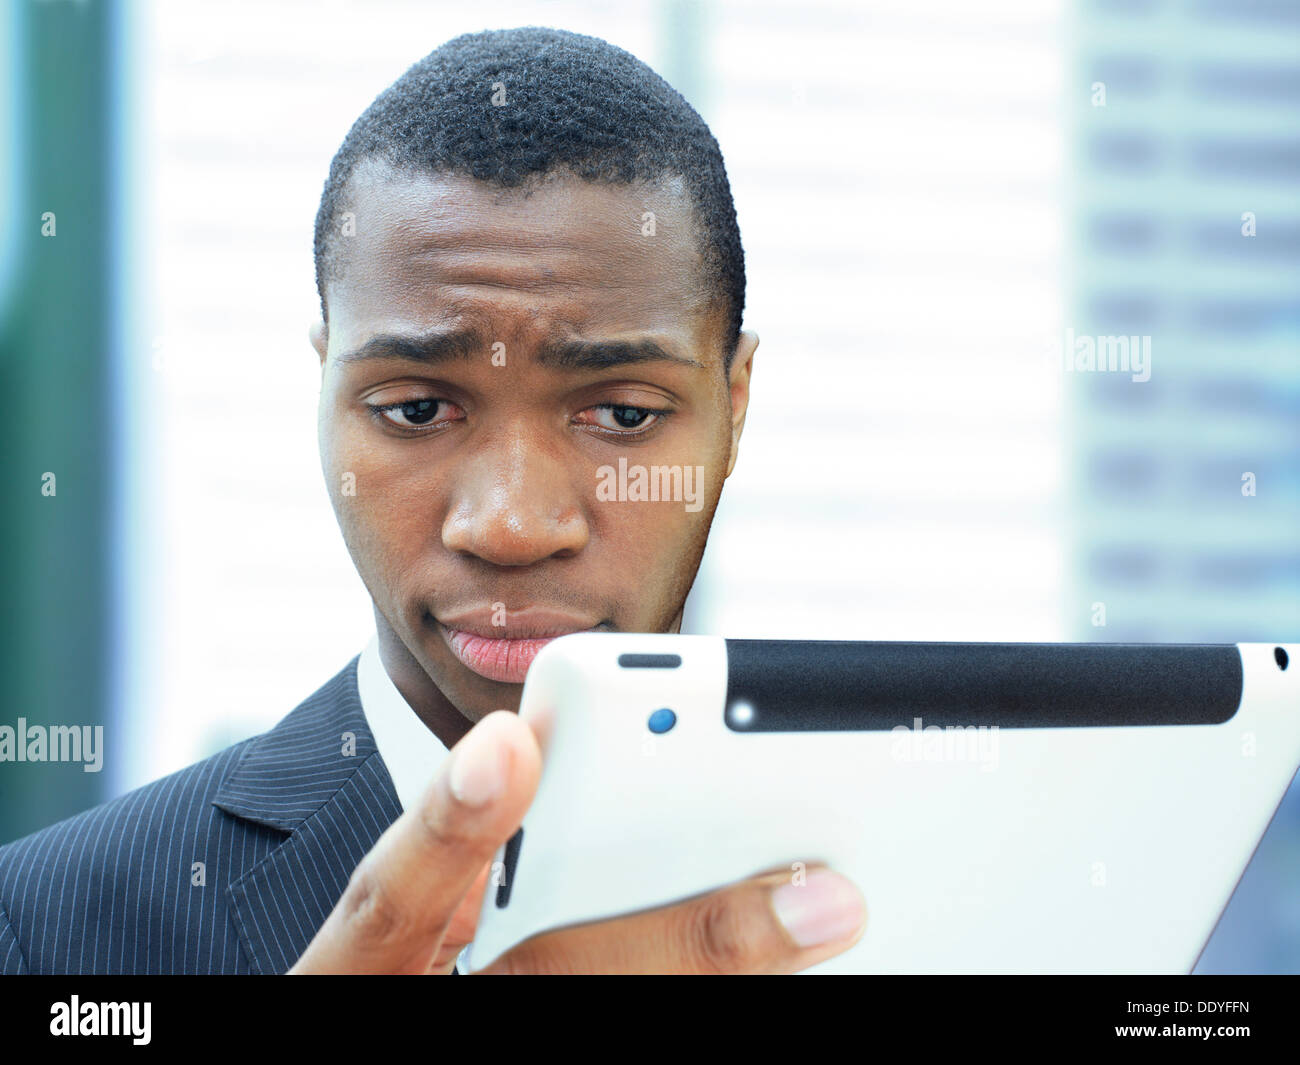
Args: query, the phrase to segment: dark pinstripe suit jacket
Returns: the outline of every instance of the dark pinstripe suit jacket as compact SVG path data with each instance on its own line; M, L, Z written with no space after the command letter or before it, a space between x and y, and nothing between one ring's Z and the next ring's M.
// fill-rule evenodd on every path
M297 960L342 894L357 863L402 810L363 715L356 680L355 659L268 732L235 745L203 761L121 797L0 848L0 973L283 973ZM202 862L205 884L195 885L195 862Z

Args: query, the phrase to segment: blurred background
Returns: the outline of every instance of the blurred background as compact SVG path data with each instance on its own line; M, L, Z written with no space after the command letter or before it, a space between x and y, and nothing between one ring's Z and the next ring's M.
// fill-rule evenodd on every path
M317 312L311 229L330 159L353 121L410 64L452 36L479 29L543 23L603 37L643 58L687 97L715 131L728 166L748 261L747 326L761 335L741 459L724 495L683 631L809 638L1231 642L1300 640L1300 4L1274 0L1087 2L916 0L501 2L487 10L453 2L16 2L0 13L0 384L9 407L0 439L4 484L3 722L104 724L104 771L74 765L0 765L0 842L12 840L267 729L357 654L374 629L368 596L349 561L323 486L316 444L317 359L306 338ZM1300 972L1300 787L1292 787L1196 971ZM1064 372L1058 349L1078 335L1148 338L1151 375Z

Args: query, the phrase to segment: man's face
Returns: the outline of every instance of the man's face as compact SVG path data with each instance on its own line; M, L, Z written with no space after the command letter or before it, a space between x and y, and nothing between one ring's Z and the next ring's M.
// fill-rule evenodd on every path
M572 630L676 632L723 483L733 468L748 399L750 363L757 337L744 333L729 375L723 373L720 308L710 305L700 280L692 212L680 184L612 186L553 176L527 195L451 175L404 175L370 164L354 176L351 201L356 233L337 236L341 278L327 290L329 329L312 331L323 369L318 429L323 469L345 542L375 604L382 642L386 625L445 698L472 723L498 707L516 707L525 670L546 639Z

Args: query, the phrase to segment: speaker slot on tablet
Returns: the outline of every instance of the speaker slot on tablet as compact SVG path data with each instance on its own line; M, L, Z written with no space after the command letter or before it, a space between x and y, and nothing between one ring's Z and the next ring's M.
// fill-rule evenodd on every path
M618 661L619 667L628 668L674 669L681 667L681 656L676 654L630 653L619 654Z

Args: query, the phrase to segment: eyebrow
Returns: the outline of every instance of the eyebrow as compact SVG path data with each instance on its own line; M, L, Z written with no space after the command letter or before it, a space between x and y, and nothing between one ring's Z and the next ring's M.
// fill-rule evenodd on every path
M467 360L483 348L478 335L470 330L440 331L419 335L381 334L372 337L358 348L337 356L340 363L352 363L375 359L400 359L428 365L435 365L460 360Z
M644 338L635 341L566 339L546 342L537 355L541 365L570 370L598 370L649 362L666 362L703 369L703 363L695 359L674 354L652 339ZM437 365L455 361L467 361L480 353L490 353L491 347L475 330L452 330L418 335L380 334L371 338L358 348L338 356L338 362L352 363L373 359L401 359L427 365Z
M649 362L666 362L702 368L704 364L695 359L675 354L648 337L633 341L597 340L579 340L575 339L552 341L544 344L538 356L538 363L565 369L597 370L626 365Z

